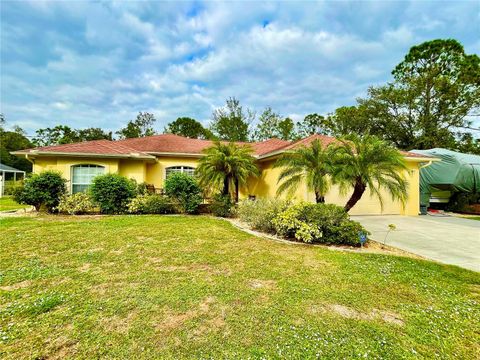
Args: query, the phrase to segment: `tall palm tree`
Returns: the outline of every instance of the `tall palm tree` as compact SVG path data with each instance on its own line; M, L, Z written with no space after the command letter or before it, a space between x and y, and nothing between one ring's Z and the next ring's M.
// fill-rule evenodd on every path
M369 135L361 136L353 134L340 139L334 146L332 180L334 184L339 184L341 193L346 193L348 189L353 188L353 193L344 207L347 212L360 200L368 187L372 196L376 196L379 200L383 210L383 200L381 194L381 190L386 190L391 196L393 200L400 200L404 205L407 198L407 187L408 183L402 175L402 172L407 169L402 154L395 148L389 145L385 142L374 136Z
M235 201L238 201L239 186L245 185L250 176L259 176L260 172L256 164L256 160L252 155L253 150L248 145L238 145L232 142L228 143L216 141L213 146L208 148L203 151L204 155L199 161L199 165L196 170L200 185L212 189L221 187L223 195L230 195L233 189L235 196Z
M282 167L277 183L281 183L277 190L277 196L287 191L292 192L297 189L303 179L305 179L308 190L315 192L315 198L317 203L324 203L326 194L330 187L330 181L328 177L331 171L331 158L329 148L323 146L319 139L313 141L309 147L304 146L300 148L286 152L275 162L274 167Z

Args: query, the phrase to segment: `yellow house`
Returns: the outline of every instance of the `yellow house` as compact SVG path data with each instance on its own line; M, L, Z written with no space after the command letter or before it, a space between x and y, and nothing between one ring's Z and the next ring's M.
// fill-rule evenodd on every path
M47 170L57 170L67 179L70 193L84 191L90 184L93 178L99 174L110 172L119 174L134 179L138 182L145 182L159 189L163 187L164 179L172 172L181 172L193 174L204 149L212 145L212 141L187 138L170 134L165 134L147 137L114 141L102 140L35 148L13 152L13 154L24 157L33 163L33 172L38 173ZM276 197L277 182L280 169L272 167L275 161L283 152L302 146L310 144L312 140L319 139L325 146L336 139L321 135L312 136L293 142L275 139L250 144L261 170L261 177L250 180L247 186L240 190L240 197ZM409 183L408 201L405 206L398 202L392 201L389 195L385 193L383 211L377 199L369 196L368 191L349 213L359 215L388 214L419 215L419 171L420 167L431 162L433 158L411 153L403 152L408 169L405 175ZM326 202L341 205L346 203L347 197L340 194L337 187L333 187L326 196ZM314 201L314 195L303 183L294 195L295 200Z

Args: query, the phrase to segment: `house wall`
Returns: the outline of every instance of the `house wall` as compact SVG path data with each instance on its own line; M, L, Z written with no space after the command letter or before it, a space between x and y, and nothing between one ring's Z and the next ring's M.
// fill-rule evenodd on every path
M158 157L156 163L150 164L151 163L146 164L146 182L153 185L157 188L163 188L166 174L166 168L176 166L187 166L196 168L198 165L198 158L178 157Z
M377 197L371 196L368 188L360 201L350 210L350 214L355 215L380 215L384 214L417 216L419 212L419 163L415 161L407 161L406 165L408 169L404 174L408 182L408 198L406 204L404 205L397 201L393 201L390 196L386 191L381 191L384 202L382 207ZM256 179L249 179L247 187L240 190L240 198L247 198L250 194L260 198L271 197L275 197L278 186L277 181L280 172L280 168L273 168L274 160L259 163L263 173ZM289 198L295 201L303 201L314 202L315 198L314 193L307 190L305 183L302 183L293 194L282 194L280 198ZM351 191L346 194L341 194L338 187L333 185L325 197L327 203L332 203L340 206L344 206L350 197Z
M68 185L71 190L71 166L81 164L93 164L105 166L107 172L118 173L129 178L133 178L138 182L146 182L153 185L157 188L163 188L166 168L172 166L190 166L196 168L198 164L198 158L176 157L158 157L154 164L139 160L76 158L60 157L42 157L35 160L33 171L37 173L46 170L56 170L61 172L63 177L69 181ZM370 195L368 189L360 201L351 210L351 214L360 215L387 214L418 215L419 209L419 163L414 161L407 161L408 171L404 174L409 182L409 197L405 206L397 202L392 201L387 193L383 192L384 204L383 210L378 200ZM260 198L275 197L278 186L277 181L281 169L273 167L275 160L260 161L261 177L249 179L246 187L240 189L240 199L246 199L250 194ZM315 195L307 190L306 186L303 182L293 194L282 194L279 198L291 198L297 201L306 201L311 202L315 201ZM326 202L343 206L351 193L344 195L340 194L338 187L333 186L326 196Z

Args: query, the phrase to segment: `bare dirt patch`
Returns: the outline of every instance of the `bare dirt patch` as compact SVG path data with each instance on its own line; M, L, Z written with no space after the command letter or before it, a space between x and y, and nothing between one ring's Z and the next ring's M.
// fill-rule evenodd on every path
M90 269L91 265L90 263L86 263L84 264L80 267L77 269L81 272L88 272Z
M130 328L132 323L139 315L135 312L129 312L125 317L115 316L102 319L102 325L107 331L120 333L122 334L126 334Z
M399 326L404 326L404 321L400 315L390 311L386 311L377 309L374 309L369 312L361 312L349 307L343 305L335 304L330 304L326 306L314 306L309 310L313 313L334 313L348 319L363 320L370 321L381 320L385 322Z
M1 286L0 289L6 291L12 291L28 287L32 284L32 281L28 280L27 280L14 284L6 286Z
M276 288L276 281L272 280L265 280L257 279L253 279L249 281L249 286L253 289L272 289Z

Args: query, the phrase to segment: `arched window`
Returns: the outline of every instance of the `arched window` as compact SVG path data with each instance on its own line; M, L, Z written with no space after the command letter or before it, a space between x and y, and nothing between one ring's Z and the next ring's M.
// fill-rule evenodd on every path
M105 169L103 166L90 164L83 164L79 165L72 166L72 175L71 179L72 187L72 193L84 192L88 189L92 182L93 178L104 173Z
M177 172L185 173L186 174L190 176L194 176L195 169L194 167L184 166L172 166L174 167L170 167L166 168L166 178L171 174Z

